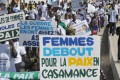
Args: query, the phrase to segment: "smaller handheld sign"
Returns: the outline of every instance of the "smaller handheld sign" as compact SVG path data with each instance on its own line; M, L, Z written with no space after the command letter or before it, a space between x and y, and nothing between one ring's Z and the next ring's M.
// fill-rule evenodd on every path
M83 1L85 0L72 0L72 10L77 11L79 9L83 8Z
M20 42L21 47L22 46L31 47L29 46L34 47L39 47L39 34L42 35L55 35L55 29L56 31L55 26L54 28L52 22L48 21L41 21L27 20L29 21L25 20L27 21L21 21L20 24L20 36L19 38Z
M87 36L91 34L91 31L86 20L82 21L77 24L74 24L73 27L74 28L76 32L75 31L75 35L84 36L82 35L87 35Z
M0 42L3 41L12 39L20 37L19 36L19 29L20 25L18 24L20 24L20 20L24 20L25 18L24 13L22 12L18 12L20 13L9 14L4 16L0 16Z
M15 29L13 30L4 32L0 32L0 40L3 41L10 39L17 38L19 35L19 29Z

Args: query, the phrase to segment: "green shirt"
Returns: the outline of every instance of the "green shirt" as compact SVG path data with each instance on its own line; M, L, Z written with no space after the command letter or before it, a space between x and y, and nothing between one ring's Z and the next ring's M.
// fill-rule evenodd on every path
M61 26L66 30L67 27L66 26L64 22L60 22L59 24L58 22L58 27L60 25Z

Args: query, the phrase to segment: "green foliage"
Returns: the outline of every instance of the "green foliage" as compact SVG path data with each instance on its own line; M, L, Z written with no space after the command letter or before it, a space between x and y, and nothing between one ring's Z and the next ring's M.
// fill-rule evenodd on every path
M66 35L75 35L75 29L73 29L73 26L68 26L66 29Z

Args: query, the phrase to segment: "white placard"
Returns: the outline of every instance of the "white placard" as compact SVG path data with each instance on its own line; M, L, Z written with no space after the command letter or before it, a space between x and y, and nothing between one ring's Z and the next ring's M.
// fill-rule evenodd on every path
M91 31L89 26L88 25L87 21L85 19L84 21L80 21L78 24L74 24L73 27L74 28L76 32L75 31L75 35L81 36L85 35L84 36L88 35L86 36L91 35Z
M43 21L29 20L24 20L26 21L21 21L20 24L20 35L19 39L20 43L21 46L32 47L39 47L39 35L55 35L56 28L54 26L51 21Z
M2 16L0 16L0 21L1 19L0 24L0 41L3 41L13 39L19 37L18 33L19 35L19 29L20 25L19 27L20 21L21 20L25 20L25 17L24 12L20 12L18 13L10 14Z
M77 11L79 9L83 8L83 1L85 0L72 0L72 10Z
M86 37L82 36L81 37L77 36L40 36L40 74L41 72L40 79L43 80L100 80L100 37L98 36L90 36Z

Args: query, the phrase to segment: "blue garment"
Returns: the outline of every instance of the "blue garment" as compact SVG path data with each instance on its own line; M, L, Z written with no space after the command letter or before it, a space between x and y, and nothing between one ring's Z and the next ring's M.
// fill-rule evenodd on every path
M97 31L98 30L98 26L97 25L93 27L94 28L92 29Z
M13 8L13 12L16 13L21 11L16 8Z

